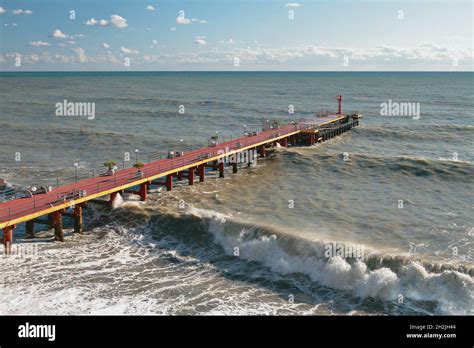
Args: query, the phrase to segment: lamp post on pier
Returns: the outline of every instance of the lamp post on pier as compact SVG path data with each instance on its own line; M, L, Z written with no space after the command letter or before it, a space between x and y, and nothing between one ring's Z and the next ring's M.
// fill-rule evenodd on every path
M136 163L138 163L138 157L139 149L135 149L135 151Z
M78 164L76 161L74 164L75 181L77 183L78 178L77 176L77 172Z

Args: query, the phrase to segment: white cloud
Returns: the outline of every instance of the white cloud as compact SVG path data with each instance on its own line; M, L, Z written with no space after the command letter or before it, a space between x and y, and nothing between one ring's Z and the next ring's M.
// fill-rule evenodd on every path
M289 7L300 7L302 6L298 3L288 3L284 6Z
M128 26L127 21L126 19L118 15L112 15L111 18L110 22L116 27L119 28L124 28Z
M110 45L106 43L102 43L101 47L102 45L102 47L107 49L110 48Z
M27 10L21 9L15 9L17 10L13 10L10 12L14 15L27 14L32 14L33 12L33 11L26 9Z
M204 45L206 44L205 37L203 36L197 36L195 39L195 43L200 45Z
M73 40L71 40L67 42L70 43L68 44L74 45L77 43Z
M67 37L69 36L64 33L60 31L62 30L56 29L52 34L53 37L56 38L62 38L60 39L69 38Z
M226 41L222 40L224 41L220 41L220 43L225 44L234 44L235 42L231 37L230 39Z
M93 18L89 19L85 22L84 23L85 25L92 26L98 24L99 21L98 21Z
M155 9L155 7L151 5L148 5L146 8L146 10L150 11L154 11Z
M109 25L110 24L111 24L118 28L124 28L128 26L127 21L126 19L118 15L112 15L110 21L105 19L101 19L97 20L95 18L91 18L84 22L85 25L92 26L99 25L104 27Z
M87 57L83 48L78 47L78 48L71 49L77 54L77 58L76 56L78 62L83 63L89 61L89 57Z
M120 49L121 51L122 52L126 54L138 54L139 52L139 51L127 48L123 46L122 45Z
M38 47L41 46L49 46L51 45L47 42L41 41L33 41L29 43L29 45Z
M473 52L471 48L466 48L457 50L429 42L410 47L375 46L370 48L348 47L333 47L310 45L306 45L286 47L259 47L253 44L249 47L242 46L240 41L235 40L236 45L224 45L210 49L206 49L206 38L202 36L195 36L196 44L201 45L195 53L187 53L158 51L156 55L147 55L141 56L137 50L124 47L119 48L119 53L112 54L106 46L93 56L87 56L83 48L74 48L69 55L63 55L44 52L33 54L9 53L0 56L0 61L21 55L23 62L30 64L41 63L50 64L53 69L59 63L67 64L71 63L104 64L112 64L120 68L122 64L123 55L133 55L136 67L150 65L154 69L168 66L189 68L188 64L195 65L199 68L225 69L231 65L234 58L238 57L252 70L272 70L276 69L295 70L314 70L316 66L318 70L439 70L459 69L452 68L453 57L458 59L460 69L472 69ZM343 67L343 59L345 55L350 59L349 67Z
M190 20L183 15L182 17L181 15L176 18L176 22L179 24L186 25L191 24L191 20Z
M202 24L206 24L208 23L207 20L202 19L198 19L194 18L190 21Z
M0 5L0 14L2 14L6 12L6 10L2 7Z
M246 48L238 48L234 50L234 56L238 57L242 60L249 62L261 63L268 62L277 62L281 63L295 59L304 57L304 53L300 50L294 49L263 48L258 47L254 48L248 47Z
M78 38L83 38L86 37L82 34L75 34L74 36Z
M176 28L175 27L171 27L170 30L171 31L176 31Z
M107 26L111 23L107 20L103 19L96 20L95 18L92 18L88 20L83 24L90 26L100 25L101 26Z

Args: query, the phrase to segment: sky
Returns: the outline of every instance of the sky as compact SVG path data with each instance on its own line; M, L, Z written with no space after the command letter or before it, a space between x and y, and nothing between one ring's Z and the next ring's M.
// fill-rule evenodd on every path
M309 1L249 0L102 0L0 0L0 71L7 71L296 71L473 71L473 0L366 1L346 0Z

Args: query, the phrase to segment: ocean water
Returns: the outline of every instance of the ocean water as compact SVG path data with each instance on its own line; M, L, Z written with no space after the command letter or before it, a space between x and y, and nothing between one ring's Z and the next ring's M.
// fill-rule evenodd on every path
M336 109L335 94L344 94L344 109L364 114L360 127L314 147L279 148L255 167L239 170L238 174L227 173L224 179L213 178L193 186L179 185L170 192L157 191L143 204L133 195L119 196L112 209L90 205L85 211L85 235L72 235L68 222L66 243L53 243L51 230L43 229L35 240L25 240L21 224L15 232L15 246L34 251L34 255L2 258L2 280L0 314L206 314L365 315L474 314L474 269L473 166L474 74L466 73L181 73L54 73L2 74L0 78L0 176L17 185L62 183L73 180L75 162L79 163L78 177L90 176L106 159L116 159L121 167L125 151L145 162L150 154L205 144L217 130L221 138L242 135L244 129L258 128L265 119L288 121L311 116L315 111ZM82 116L55 116L55 103L66 101L95 103L95 119ZM381 102L420 102L420 119L407 116L381 116ZM326 257L328 244L362 249L362 258ZM294 105L295 114L288 114L289 105Z

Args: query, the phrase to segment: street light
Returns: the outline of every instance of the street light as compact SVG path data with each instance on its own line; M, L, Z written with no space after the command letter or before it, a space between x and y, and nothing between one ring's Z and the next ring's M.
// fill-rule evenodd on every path
M138 155L139 149L135 149L134 152L135 150L136 158L136 163L138 163Z
M243 124L244 130L244 135L247 135L247 128L246 124Z
M181 149L180 151L182 155L183 152L183 139L180 139L180 143Z
M35 186L33 186L30 188L30 192L33 198L33 204L34 212L36 212L36 198L35 193L37 189Z
M74 164L75 180L77 184L78 177L77 179L77 172L78 164L76 161Z

